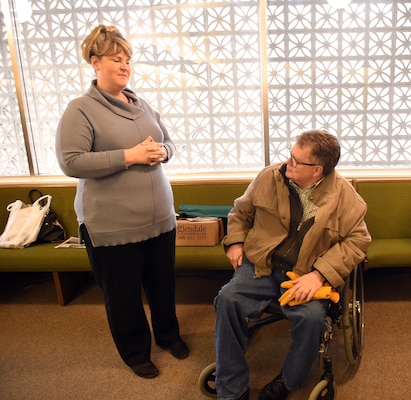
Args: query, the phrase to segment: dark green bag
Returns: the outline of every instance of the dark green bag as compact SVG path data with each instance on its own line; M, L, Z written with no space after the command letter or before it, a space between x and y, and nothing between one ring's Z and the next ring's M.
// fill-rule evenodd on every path
M227 218L229 212L234 206L207 205L185 204L181 204L179 207L178 212L181 217L210 217Z

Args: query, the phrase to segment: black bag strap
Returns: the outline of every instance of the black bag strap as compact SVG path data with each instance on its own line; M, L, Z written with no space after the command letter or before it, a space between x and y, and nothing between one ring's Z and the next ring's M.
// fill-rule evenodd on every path
M31 202L33 203L41 197L43 196L42 192L40 190L36 189L31 189L29 193L29 197Z

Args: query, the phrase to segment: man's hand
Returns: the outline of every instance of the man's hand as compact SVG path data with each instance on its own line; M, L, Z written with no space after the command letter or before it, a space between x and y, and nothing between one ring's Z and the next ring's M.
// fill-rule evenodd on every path
M236 243L228 247L226 254L226 255L230 261L230 262L234 269L235 270L242 264L244 255L243 247L243 243Z
M339 302L339 295L328 283L324 284L325 280L318 271L311 271L313 272L300 276L292 272L288 272L287 275L293 280L283 282L281 286L288 289L279 299L281 305L289 304L291 306L308 302L315 298L315 300L322 299L329 299L335 302Z

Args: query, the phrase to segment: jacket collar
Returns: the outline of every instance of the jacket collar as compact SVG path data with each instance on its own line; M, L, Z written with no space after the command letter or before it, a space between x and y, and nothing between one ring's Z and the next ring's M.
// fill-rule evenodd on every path
M335 170L326 176L316 183L311 195L310 199L315 205L320 206L325 202L329 200L329 196L334 194L334 190L337 176L337 174ZM286 163L278 164L276 169L281 175L283 179L285 184L290 188L290 179L285 176L286 167Z
M127 88L122 91L125 96L133 102L127 103L118 99L106 92L102 90L97 87L97 81L98 80L94 79L91 84L89 89L86 94L95 100L114 113L125 118L129 119L134 120L141 116L145 112L140 101L134 92Z

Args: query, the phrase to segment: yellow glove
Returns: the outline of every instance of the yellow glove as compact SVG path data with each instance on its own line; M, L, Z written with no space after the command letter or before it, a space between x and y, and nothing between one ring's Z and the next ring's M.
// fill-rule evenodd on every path
M279 298L278 300L280 304L280 306L284 306L288 304L292 301L294 300L294 296L292 297L290 297L290 293L291 289L289 289L283 293Z
M292 306L303 304L309 302L306 300L298 301L294 300L294 296L290 297L290 290L293 286L293 280L297 279L301 276L291 271L287 272L287 276L291 279L290 281L286 281L281 284L281 287L289 289L283 293L279 300L281 306L287 305ZM320 287L311 299L314 300L327 299L334 302L334 303L338 303L340 297L338 293L326 282L321 288Z
M282 288L286 288L289 289L293 287L294 285L293 281L301 277L300 275L291 271L289 271L285 273L290 279L290 280L282 282L281 285Z

